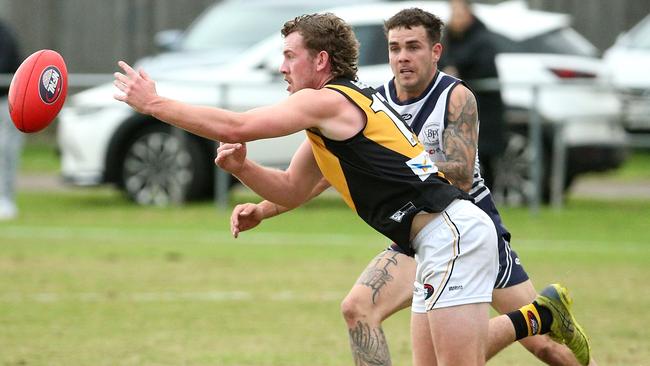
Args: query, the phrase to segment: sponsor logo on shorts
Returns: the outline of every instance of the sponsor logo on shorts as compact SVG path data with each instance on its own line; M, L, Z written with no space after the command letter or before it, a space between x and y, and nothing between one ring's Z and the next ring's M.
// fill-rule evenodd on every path
M539 330L539 325L537 320L534 314L529 310L527 312L527 316L532 335L534 335L538 334Z
M61 72L54 66L49 66L45 68L40 77L39 91L39 95L42 101L47 104L53 104L59 97L61 93L62 88L61 81Z
M425 287L426 293L425 300L429 299L433 294L434 292L434 288L432 285L428 284L424 284L424 289Z
M449 291L455 291L462 290L463 288L463 286L461 285L452 285L454 286L449 286Z

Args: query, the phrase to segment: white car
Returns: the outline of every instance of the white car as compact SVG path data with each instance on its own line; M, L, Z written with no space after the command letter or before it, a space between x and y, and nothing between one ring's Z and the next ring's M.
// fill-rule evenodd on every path
M502 52L497 59L504 99L513 133L506 158L511 169L503 170L498 194L505 199L523 200L531 193L527 167L530 163L530 150L527 141L528 111L535 100L544 127L544 150L551 155L553 125L563 124L568 148L567 185L579 173L617 167L623 160L624 134L617 120L619 103L615 95L600 86L602 63L597 57L595 47L573 30L566 15L530 10L519 0L494 5L475 5L478 16L500 37ZM61 113L58 133L62 159L62 173L68 181L79 184L115 183L137 202L143 204L165 204L177 194L189 199L207 196L214 185L213 163L214 143L178 131L150 117L136 114L110 97L115 91L111 85L104 85L73 96ZM286 86L277 70L281 60L281 40L278 31L280 20L268 36L239 53L231 62L216 61L212 64L204 57L196 57L196 64L191 65L192 52L186 52L184 66L158 64L142 63L158 81L158 89L161 94L195 104L217 105L236 110L242 110L279 101L286 97ZM391 77L382 22L405 7L421 7L445 19L450 15L447 1L405 2L380 2L337 7L330 9L352 25L361 44L359 78L376 87ZM299 133L285 138L257 141L249 144L249 157L265 165L285 167L305 134ZM578 85L563 85L563 81L570 79L583 80ZM533 99L533 84L541 84L537 99ZM211 24L213 33L220 34L219 23ZM210 22L210 17L204 16L198 22ZM187 33L188 38L197 26L192 26ZM549 176L547 163L545 177Z
M619 93L623 106L623 122L626 129L632 134L641 133L650 134L650 72L648 68L650 64L650 15L648 15L630 30L620 35L612 46L606 50L603 56L607 69L609 80ZM646 147L650 147L650 139L646 137Z

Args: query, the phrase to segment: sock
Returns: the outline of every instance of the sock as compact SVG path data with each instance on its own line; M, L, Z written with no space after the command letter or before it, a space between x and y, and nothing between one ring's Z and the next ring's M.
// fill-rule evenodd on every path
M516 341L526 337L535 335L549 333L552 320L552 314L550 310L534 302L514 311L506 314L510 319L515 330Z

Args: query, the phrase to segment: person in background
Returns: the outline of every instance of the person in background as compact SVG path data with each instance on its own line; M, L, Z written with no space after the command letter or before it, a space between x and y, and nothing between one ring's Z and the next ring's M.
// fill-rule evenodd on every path
M490 90L476 83L478 79L496 79L498 76L495 59L497 53L494 41L493 35L487 28L473 13L470 0L450 0L451 16L446 28L443 43L444 52L439 63L440 69L446 73L464 80L473 88L476 95L480 115L479 152L479 157L482 167L482 175L488 188L493 189L497 162L504 152L507 143L506 128L504 117L504 107L500 90Z
M15 201L15 185L21 149L23 142L23 135L13 124L10 117L7 99L8 91L8 86L0 86L0 221L13 219L17 216L18 210ZM20 64L21 60L19 53L17 41L12 31L9 26L0 20L0 74L7 74L14 73Z

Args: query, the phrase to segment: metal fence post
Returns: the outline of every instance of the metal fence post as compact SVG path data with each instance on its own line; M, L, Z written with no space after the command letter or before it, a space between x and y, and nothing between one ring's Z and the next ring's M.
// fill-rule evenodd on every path
M216 206L218 211L224 211L228 208L229 200L229 190L231 175L215 165L214 170L215 187L214 188L215 195L214 197ZM222 83L217 86L221 97L221 108L227 108L228 104L228 84ZM215 153L219 146L219 142L215 142Z
M188 184L179 181L174 183L170 190L171 202L176 205L182 205L185 203L188 189ZM183 130L174 126L170 126L172 132L172 136L176 138L179 144L178 148L178 152L182 151L186 148L187 144L187 133Z
M564 133L564 124L558 123L554 125L553 130L554 134L552 163L551 172L550 200L552 205L555 209L561 209L563 205L564 195L564 185L566 177L566 149Z
M529 199L529 207L530 211L534 216L539 213L542 189L542 179L544 158L542 144L542 134L541 117L538 110L539 102L539 92L540 86L536 84L532 86L532 99L530 112L529 129L529 140L532 145L532 160L529 166L529 171L533 184L533 190L532 195Z

